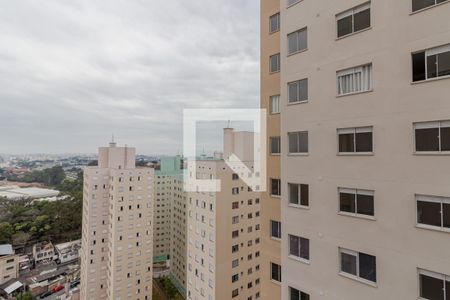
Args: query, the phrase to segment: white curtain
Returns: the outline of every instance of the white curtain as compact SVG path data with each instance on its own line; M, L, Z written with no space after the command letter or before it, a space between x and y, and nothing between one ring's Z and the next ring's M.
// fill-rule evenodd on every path
M372 89L372 65L370 64L361 67L353 68L345 70L338 72L338 94L341 95L345 94L358 92L367 91Z

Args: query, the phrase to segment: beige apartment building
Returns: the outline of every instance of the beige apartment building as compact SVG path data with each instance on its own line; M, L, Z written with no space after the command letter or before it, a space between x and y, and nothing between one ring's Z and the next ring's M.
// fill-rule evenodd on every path
M0 246L0 285L10 280L18 277L19 256L15 254L11 244L4 244Z
M187 276L187 299L199 300L204 299L214 300L231 299L240 299L251 300L261 298L261 209L260 192L254 191L241 179L248 176L248 170L253 168L253 158L249 156L253 151L253 133L247 132L235 132L230 128L226 128L224 132L224 150L223 157L203 157L195 161L195 167L190 161L187 168L188 176L200 179L219 179L221 183L221 192L187 192L188 211ZM235 153L244 163L245 167L229 166L224 159L228 159L231 153Z
M284 0L279 3L279 44L276 35L270 35L272 17L277 13L277 1L262 0L262 76L262 107L268 108L269 97L277 93L276 78L280 76L281 148L281 173L277 173L275 159L268 157L269 180L281 178L281 298L288 300L331 299L335 300L404 299L450 299L450 16L450 1L438 0L366 1L352 0L334 1ZM278 200L266 194L263 198L263 228L272 216L265 208ZM264 268L271 261L276 261L276 247L267 247L272 254L263 255ZM275 117L269 114L269 136L277 134ZM277 62L272 56L276 54L279 45L280 74L274 73ZM270 291L264 292L265 299L278 299ZM273 196L276 186L271 184Z
M127 147L117 147L115 143L110 143L109 147L100 147L98 158L98 166L85 168L84 175L83 221L82 236L81 265L81 299L90 299L94 300L103 299L128 299L143 300L152 298L153 218L153 180L154 170L150 168L135 168L135 149Z
M267 167L267 191L262 192L261 216L262 238L261 271L261 293L262 299L280 299L281 295L281 200L280 196L281 188L280 155L281 148L280 127L280 9L280 0L260 0L261 24L260 32L261 38L261 108L265 109L267 114L267 157L266 161Z

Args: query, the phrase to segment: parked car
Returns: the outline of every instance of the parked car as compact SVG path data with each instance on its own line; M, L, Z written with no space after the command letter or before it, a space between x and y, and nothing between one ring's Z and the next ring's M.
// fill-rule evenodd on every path
M53 293L52 291L48 291L44 293L39 296L39 299L43 299L53 294Z
M53 293L55 293L65 288L64 287L63 285L57 285L59 286L55 286L52 290Z

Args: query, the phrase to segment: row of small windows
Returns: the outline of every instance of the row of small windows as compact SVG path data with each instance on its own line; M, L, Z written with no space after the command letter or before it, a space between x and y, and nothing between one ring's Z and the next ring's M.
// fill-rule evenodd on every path
M421 122L413 123L415 150L416 153L447 153L450 149L450 120L445 120L441 121ZM373 127L368 126L366 127L343 128L337 129L338 141L338 153L342 154L359 153L373 153ZM288 154L307 154L309 151L309 136L308 131L301 131L297 132L288 132ZM270 153L277 155L281 153L281 142L280 137L269 137Z

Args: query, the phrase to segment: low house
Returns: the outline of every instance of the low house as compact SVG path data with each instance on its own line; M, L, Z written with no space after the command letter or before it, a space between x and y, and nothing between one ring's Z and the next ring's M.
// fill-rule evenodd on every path
M14 252L10 244L0 245L0 285L10 280L18 277L18 262L19 258Z
M55 245L55 250L58 257L57 262L60 263L64 263L75 260L79 258L79 251L81 247L81 240L75 240L77 241L73 241Z
M53 261L55 253L53 244L50 242L44 242L33 245L33 258L36 264L42 263L46 263L52 261Z
M11 279L7 281L0 285L0 299L16 299L14 296L15 293L19 293L24 291L24 286L20 280L16 279Z

